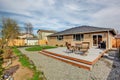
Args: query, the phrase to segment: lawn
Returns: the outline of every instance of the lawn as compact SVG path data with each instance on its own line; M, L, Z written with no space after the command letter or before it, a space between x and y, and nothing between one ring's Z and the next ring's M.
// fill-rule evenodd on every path
M45 49L58 48L55 46L34 46L27 48L24 50L31 51L39 51Z

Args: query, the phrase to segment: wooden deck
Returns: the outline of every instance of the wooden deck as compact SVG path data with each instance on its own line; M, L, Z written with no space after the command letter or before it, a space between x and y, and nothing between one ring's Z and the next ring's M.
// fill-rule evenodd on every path
M41 54L54 58L62 61L73 65L76 66L80 67L81 68L87 69L88 70L92 70L92 65L96 63L107 50L96 49L92 48L88 50L87 56L83 56L79 54L71 53L66 53L66 48L64 47L58 47L60 48L49 49L40 51Z

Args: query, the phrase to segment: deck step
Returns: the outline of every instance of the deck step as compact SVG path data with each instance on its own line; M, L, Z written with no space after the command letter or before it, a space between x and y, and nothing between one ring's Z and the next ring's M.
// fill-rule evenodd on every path
M58 56L51 54L46 52L40 51L41 54L54 58L62 61L73 65L76 66L80 67L81 68L88 69L86 70L91 70L92 69L92 65L90 65L79 62L69 59Z
M93 63L89 61L85 60L72 57L59 54L58 54L44 50L41 51L43 52L57 56L71 60L75 61L89 65L92 65Z

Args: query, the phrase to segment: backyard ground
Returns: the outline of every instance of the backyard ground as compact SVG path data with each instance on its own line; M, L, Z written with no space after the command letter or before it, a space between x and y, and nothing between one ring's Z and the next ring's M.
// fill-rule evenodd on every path
M99 60L93 67L92 71L88 71L81 68L76 67L58 60L54 59L50 57L48 57L38 53L38 51L26 51L25 48L19 48L20 51L27 56L33 61L38 70L42 70L44 72L45 76L47 79L48 80L119 80L120 76L120 65L119 61L116 61L115 59L115 55L113 59L111 59L104 57ZM111 54L116 54L116 51L111 51L110 55Z
M33 76L33 71L27 68L28 67L23 67L17 58L16 60L14 60L11 66L14 66L19 64L20 66L18 70L17 69L16 73L13 74L14 80L28 80L32 78Z
M14 72L12 76L13 76L14 80L27 80L32 78L33 76L33 71L28 68L21 65L21 63L20 63L18 58L16 58L12 60L12 64L11 65L10 64L8 68L18 65L19 65L19 68ZM3 65L3 68L6 64L5 62Z
M33 61L30 60L27 56L22 54L16 47L13 47L12 50L13 50L13 54L11 54L11 58L9 59L5 59L4 64L2 65L5 69L4 73L3 78L7 79L9 77L10 78L11 77L15 80L46 80L44 76L43 77L44 74L40 71L36 70L36 68L33 62Z

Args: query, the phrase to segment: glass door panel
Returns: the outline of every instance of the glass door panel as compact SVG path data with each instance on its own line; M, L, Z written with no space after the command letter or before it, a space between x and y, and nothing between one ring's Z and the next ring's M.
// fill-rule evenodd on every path
M93 46L97 46L97 35L93 35Z

